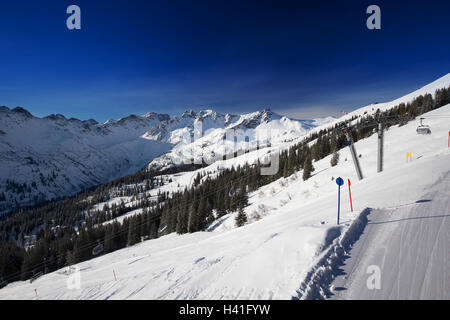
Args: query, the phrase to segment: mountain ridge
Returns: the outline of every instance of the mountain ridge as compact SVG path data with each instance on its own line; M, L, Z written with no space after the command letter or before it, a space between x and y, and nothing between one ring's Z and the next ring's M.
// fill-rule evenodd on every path
M196 111L188 109L179 116L149 112L141 116L132 114L122 118L99 123L95 119L81 120L74 118L67 118L60 114L52 114L42 118L33 116L29 111L21 107L11 108L0 105L0 213L14 210L22 206L29 206L42 202L72 195L86 189L138 171L143 168L164 169L180 164L196 161L210 160L217 156L228 154L229 150L247 150L249 142L254 144L257 134L271 132L276 134L271 137L276 144L294 140L333 125L337 122L388 109L400 103L407 103L419 95L434 94L436 90L450 85L450 72L444 76L414 91L392 101L368 105L350 112L338 119L331 117L313 120L299 120L280 115L267 108L260 111L239 115L219 113L211 109ZM238 132L242 130L249 137L248 141L239 141L235 143L224 140L228 132ZM193 150L200 151L193 156Z
M169 152L180 143L184 134L191 137L195 126L201 121L205 132L212 129L223 129L234 124L238 126L270 122L273 118L283 118L267 109L244 115L222 114L209 109L196 112L189 108L179 116L149 112L143 115L131 114L125 117L100 123L94 119L82 120L67 117L61 114L51 114L41 118L33 115L23 107L9 108L3 105L0 109L0 194L5 200L0 202L0 213L50 200L72 195L83 190L138 171L156 158ZM299 120L285 120L294 122Z

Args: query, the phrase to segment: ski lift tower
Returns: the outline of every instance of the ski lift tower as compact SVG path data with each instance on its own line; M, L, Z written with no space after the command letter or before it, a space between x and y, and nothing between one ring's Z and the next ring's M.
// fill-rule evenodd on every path
M383 171L383 159L384 153L383 155L384 139L384 124L381 120L378 124L378 147L377 166L377 171L378 173Z
M361 180L363 179L363 175L359 161L357 156L356 151L354 144L353 139L351 135L351 131L347 130L346 129L345 134L346 136L349 143L350 143L349 147L352 157L356 172L357 172L358 179Z

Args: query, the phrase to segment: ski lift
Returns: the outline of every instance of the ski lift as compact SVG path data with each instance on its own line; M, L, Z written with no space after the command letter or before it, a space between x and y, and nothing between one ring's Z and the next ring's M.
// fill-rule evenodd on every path
M34 281L43 275L43 272L41 271L31 277L29 281L30 281L30 283L34 282Z
M431 130L429 126L430 125L424 125L422 122L422 120L425 118L420 118L420 124L417 128L416 130L417 134L431 134Z
M96 256L97 255L103 252L104 249L102 244L100 243L99 242L97 246L93 248L92 253L92 255Z
M227 194L231 197L234 197L235 195L240 193L241 192L241 188L234 189L234 187L232 186L229 191L229 194Z
M164 232L167 228L167 224L163 222L164 223L161 223L158 229L158 233L160 233Z

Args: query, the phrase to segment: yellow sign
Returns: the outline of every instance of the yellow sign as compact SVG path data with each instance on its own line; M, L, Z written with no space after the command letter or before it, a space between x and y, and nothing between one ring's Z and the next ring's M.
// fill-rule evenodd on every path
M408 157L412 157L412 153L411 152L407 152L406 155Z

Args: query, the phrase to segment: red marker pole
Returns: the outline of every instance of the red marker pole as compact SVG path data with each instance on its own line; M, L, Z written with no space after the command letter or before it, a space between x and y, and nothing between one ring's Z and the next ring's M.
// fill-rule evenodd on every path
M450 149L450 132L449 130L448 142L448 146Z
M115 270L113 268L113 272L114 276L116 282L117 281L116 274L115 275Z
M348 179L349 195L350 198L351 212L353 212L352 202L351 191L351 184L350 179Z

